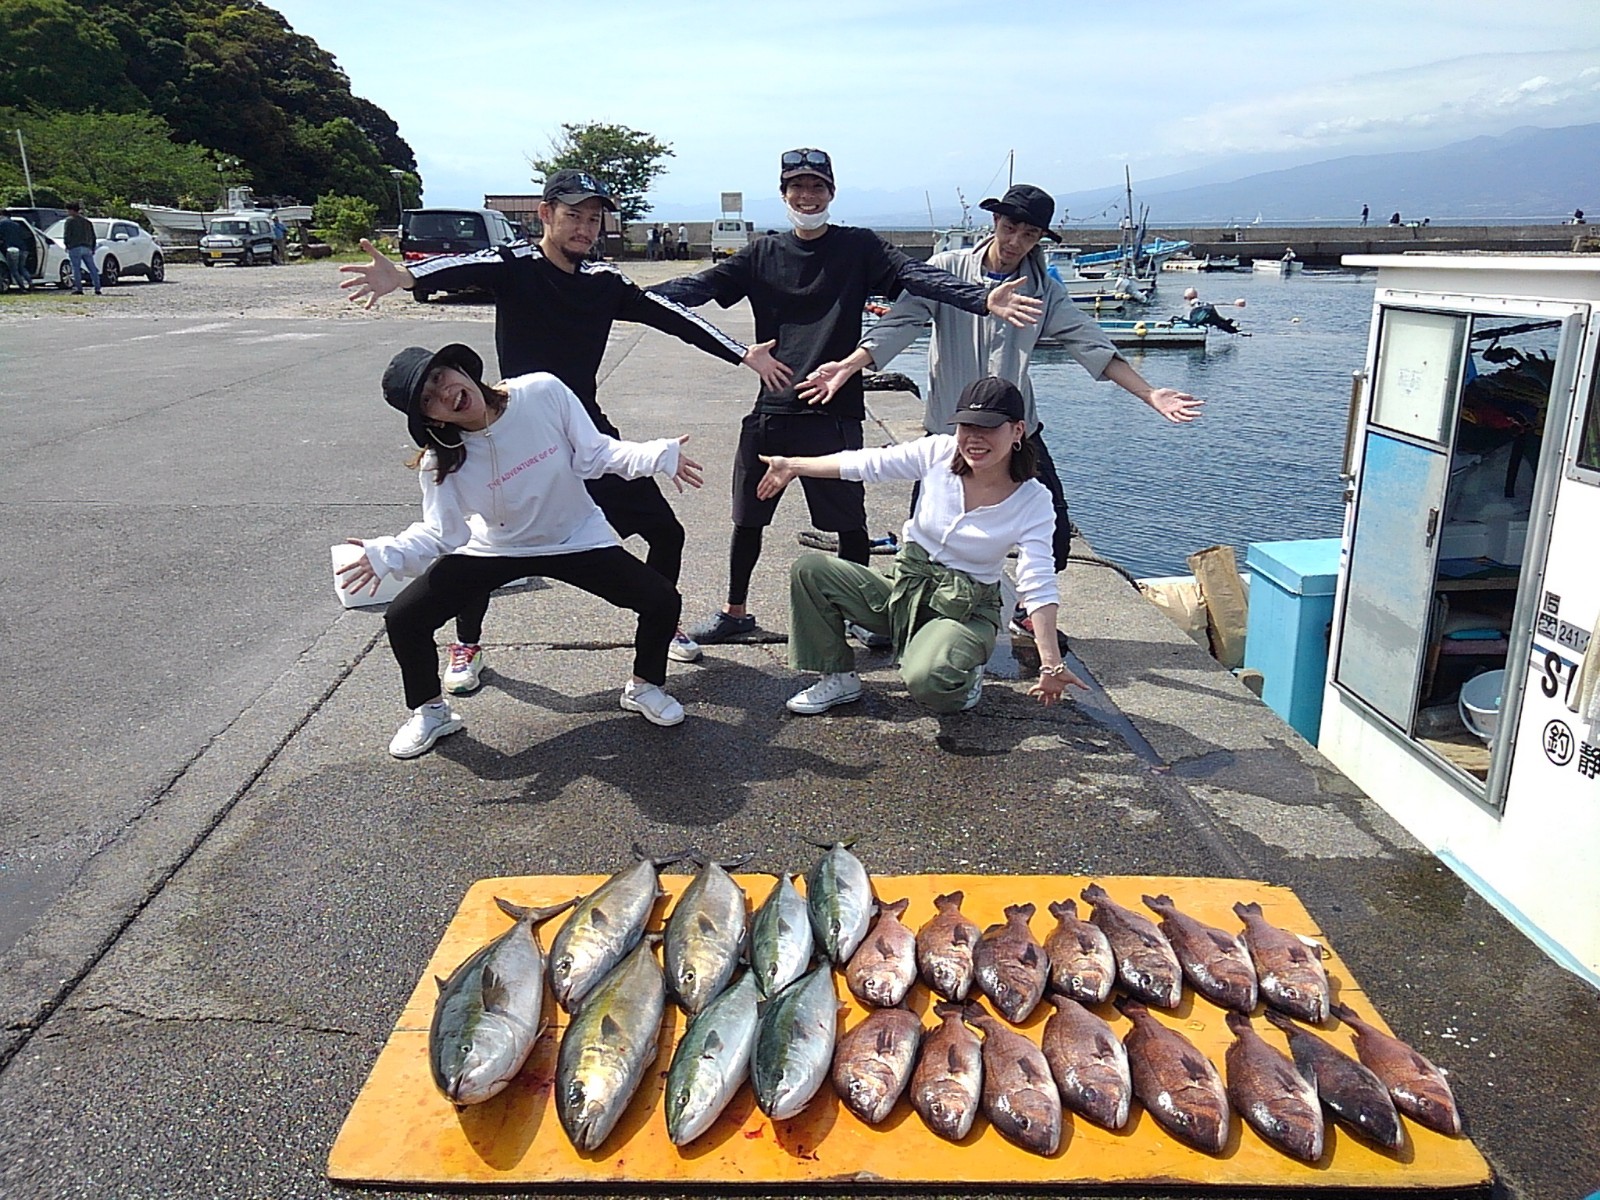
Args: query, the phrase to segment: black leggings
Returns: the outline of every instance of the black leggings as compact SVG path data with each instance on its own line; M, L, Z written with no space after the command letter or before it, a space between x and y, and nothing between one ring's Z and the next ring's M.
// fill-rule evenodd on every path
M487 557L453 554L442 557L390 602L385 617L391 649L401 669L407 707L415 709L440 695L442 687L434 633L469 603L485 605L490 592L520 577L536 576L564 582L638 614L633 674L658 686L666 680L667 648L679 622L681 599L675 588L660 574L618 546L559 555L516 557Z

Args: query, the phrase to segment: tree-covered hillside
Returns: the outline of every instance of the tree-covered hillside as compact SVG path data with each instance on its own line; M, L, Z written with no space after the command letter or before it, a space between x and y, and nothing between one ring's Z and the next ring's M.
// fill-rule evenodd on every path
M251 183L260 195L294 196L303 203L325 194L358 195L391 214L396 194L390 168L404 169L406 201L414 204L420 191L414 154L384 110L351 93L349 81L332 56L310 39L293 31L279 13L256 0L0 0L0 123L11 146L0 149L0 190L10 199L24 179L12 129L22 128L36 185L105 205L136 201L213 204L223 183ZM125 152L131 115L141 135L167 139L173 147L153 169L125 172L114 160L149 157ZM84 170L80 158L96 159L95 171Z

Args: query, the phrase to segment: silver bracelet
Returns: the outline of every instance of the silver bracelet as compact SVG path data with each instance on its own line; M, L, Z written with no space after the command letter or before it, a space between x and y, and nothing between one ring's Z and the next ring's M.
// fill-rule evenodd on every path
M1063 661L1052 666L1041 665L1039 673L1041 677L1046 676L1053 676L1060 677L1066 675L1068 667Z

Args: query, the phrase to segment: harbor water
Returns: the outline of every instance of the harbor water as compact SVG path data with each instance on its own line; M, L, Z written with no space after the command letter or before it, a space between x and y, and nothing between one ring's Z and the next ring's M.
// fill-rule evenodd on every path
M1376 276L1371 273L1298 274L1287 278L1241 272L1161 274L1155 301L1138 314L1155 320L1182 311L1182 291L1191 286L1252 335L1246 339L1212 330L1206 348L1123 351L1150 383L1189 392L1205 401L1204 417L1187 425L1172 425L1114 385L1094 382L1063 350L1043 349L1035 354L1031 373L1048 446L1061 471L1074 521L1097 551L1140 577L1188 573L1187 555L1215 543L1235 545L1241 565L1249 542L1339 536L1342 518L1340 473L1352 372L1363 368ZM919 342L889 366L926 385L926 343ZM1224 306L1237 297L1247 300L1244 310Z

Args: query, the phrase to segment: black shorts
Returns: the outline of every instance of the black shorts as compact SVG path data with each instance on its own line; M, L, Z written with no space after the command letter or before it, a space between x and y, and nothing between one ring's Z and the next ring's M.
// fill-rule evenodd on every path
M629 479L613 475L603 475L598 478L585 481L586 489L619 537L624 538L637 534L652 543L651 531L681 527L674 511L653 477Z
M767 471L759 455L801 457L823 456L863 447L863 422L824 415L765 414L753 411L743 419L733 474L733 523L740 527L765 527L771 523L782 493L769 500L758 499L755 488ZM864 485L855 481L803 478L798 481L803 487L814 529L842 533L866 529Z

